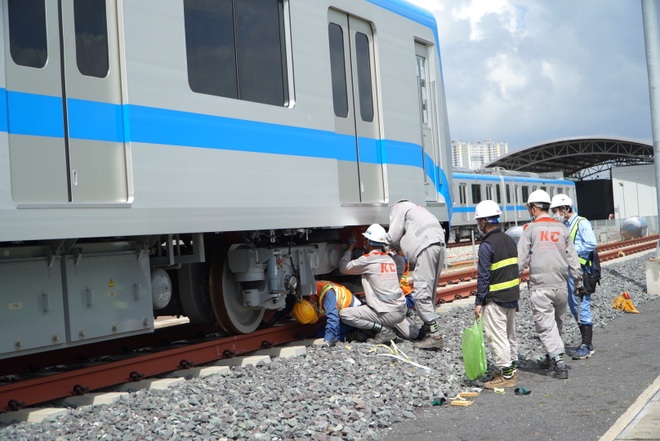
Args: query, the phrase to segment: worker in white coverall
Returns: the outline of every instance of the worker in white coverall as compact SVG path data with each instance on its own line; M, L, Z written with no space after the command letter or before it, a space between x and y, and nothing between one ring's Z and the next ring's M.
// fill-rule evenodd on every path
M402 337L408 339L415 339L418 335L419 329L413 326L411 321L406 318L406 301L400 283L395 262L384 250L385 243L387 236L385 229L380 225L372 224L363 235L366 239L366 254L351 261L352 252L355 244L354 240L349 241L349 246L340 260L339 268L341 273L351 275L361 275L361 281L365 293L366 303L360 306L343 308L339 311L340 319L349 326L375 332L374 343L387 343L397 338L397 333Z
M568 369L564 360L565 347L562 338L563 317L567 307L567 282L569 274L575 282L576 290L583 290L580 264L569 232L565 225L550 217L549 212L551 201L550 196L543 190L536 190L530 194L526 205L533 221L525 225L517 245L519 275L529 266L529 287L535 328L547 353L545 361L541 362L541 366L550 370L548 375L561 379L568 379Z
M413 276L413 289L412 294L415 301L417 314L423 322L428 331L423 339L414 344L415 348L430 349L440 349L443 345L435 305L436 289L445 255L444 231L436 217L426 209L407 200L400 200L391 208L388 235L388 240L390 245L403 251L410 265L414 265Z

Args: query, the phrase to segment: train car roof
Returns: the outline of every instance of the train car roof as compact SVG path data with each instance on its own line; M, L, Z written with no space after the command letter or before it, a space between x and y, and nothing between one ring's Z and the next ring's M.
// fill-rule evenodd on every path
M404 0L367 0L367 2L371 3L421 24L433 30L437 37L437 23L432 13L416 5L409 3Z

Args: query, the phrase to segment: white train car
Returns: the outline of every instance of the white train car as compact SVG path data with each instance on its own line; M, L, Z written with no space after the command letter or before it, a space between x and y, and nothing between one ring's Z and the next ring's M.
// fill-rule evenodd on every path
M474 219L476 205L483 200L489 199L497 202L502 210L501 223L505 229L528 222L529 215L525 205L530 193L538 189L546 190L552 196L561 193L566 194L577 204L574 181L564 179L562 173L541 173L513 172L497 168L481 170L477 172L469 170L462 171L454 170L452 187L454 204L451 225L451 239L457 242L471 237L473 231L477 235L476 223Z
M329 273L337 266L345 230L388 221L390 203L404 197L427 207L447 226L449 219L451 154L436 24L432 14L399 0L61 0L0 0L4 43L0 45L0 284L0 359L19 355L153 331L155 316L165 313L186 314L193 322L216 323L230 334L255 331L266 309L282 309L287 294L312 292L316 275Z

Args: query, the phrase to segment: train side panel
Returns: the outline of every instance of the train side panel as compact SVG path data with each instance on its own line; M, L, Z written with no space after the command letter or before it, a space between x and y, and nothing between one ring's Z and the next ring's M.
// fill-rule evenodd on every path
M257 328L265 309L282 309L286 295L310 293L315 275L330 273L338 265L340 229L388 222L390 204L403 197L427 206L445 223L450 216L449 138L435 22L430 14L396 0L269 1L245 13L203 8L219 6L190 0L63 2L1 2L3 26L0 119L0 278L4 287L0 303L11 306L0 315L3 325L0 358L153 331L153 317L172 305L157 305L157 298L178 298L173 313L188 315L192 321L218 324L225 332L246 333ZM210 78L226 78L217 71L206 71L207 60L239 59L235 74L252 87L229 92L223 85L207 87ZM226 19L249 20L238 29L246 46L229 55L221 49L229 36L219 34L216 21ZM333 66L332 26L339 26L345 70ZM336 72L345 74L347 113L337 111ZM171 281L152 291L154 273ZM275 77L281 94L263 86ZM251 14L261 17L264 27L253 25ZM272 66L281 76L265 72Z

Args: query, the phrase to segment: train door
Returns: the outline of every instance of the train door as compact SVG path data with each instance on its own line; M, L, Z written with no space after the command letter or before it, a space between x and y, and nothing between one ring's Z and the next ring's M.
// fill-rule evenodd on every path
M331 10L329 14L328 32L331 67L333 103L335 118L335 128L342 146L347 145L346 157L339 157L338 164L340 198L342 203L385 203L384 176L380 138L381 136L374 54L373 33L369 23L343 13Z
M419 42L415 42L416 62L418 93L420 116L420 125L422 145L422 161L424 172L425 191L426 201L433 202L437 201L436 190L434 183L437 178L434 164L440 164L436 147L436 137L433 130L434 126L431 122L435 120L434 115L435 108L434 95L429 89L436 85L429 80L429 47Z
M8 123L12 196L17 205L49 204L130 203L129 163L124 139L117 10L116 2L109 0L10 0L3 2L5 22L5 55Z

